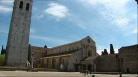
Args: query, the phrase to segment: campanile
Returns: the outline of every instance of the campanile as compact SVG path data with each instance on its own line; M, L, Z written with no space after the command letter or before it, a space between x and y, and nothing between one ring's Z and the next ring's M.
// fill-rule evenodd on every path
M11 66L25 66L28 58L28 50L29 42L30 26L31 22L32 8L33 0L14 0L14 4L11 20L10 27L9 31L7 44L6 51L6 65Z

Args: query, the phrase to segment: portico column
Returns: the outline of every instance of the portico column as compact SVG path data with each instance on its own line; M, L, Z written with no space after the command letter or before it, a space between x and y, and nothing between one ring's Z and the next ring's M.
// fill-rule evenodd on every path
M52 70L52 58L50 58L50 64L51 62L50 67Z
M86 63L86 70L88 70L88 65Z
M94 72L96 72L96 64L94 64Z

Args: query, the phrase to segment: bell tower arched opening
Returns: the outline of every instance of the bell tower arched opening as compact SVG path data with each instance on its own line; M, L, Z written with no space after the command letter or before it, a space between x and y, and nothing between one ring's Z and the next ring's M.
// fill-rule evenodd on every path
M23 7L23 1L20 1L20 3L19 8L22 9Z

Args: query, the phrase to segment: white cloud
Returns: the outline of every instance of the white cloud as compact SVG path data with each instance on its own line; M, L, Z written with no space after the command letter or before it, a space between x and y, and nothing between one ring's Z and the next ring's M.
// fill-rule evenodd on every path
M133 18L137 19L138 17L138 12L137 14L133 14L132 17Z
M41 36L32 35L29 37L36 39L48 42L59 44L64 44L69 42L67 41L61 40L54 38Z
M12 8L4 6L1 6L0 4L0 12L4 13L8 13L12 11Z
M15 1L13 0L1 0L0 2L6 4L11 4Z
M50 3L49 5L50 7L44 11L44 13L49 14L57 18L63 18L67 16L69 14L68 11L67 7L57 3Z
M0 30L0 33L4 33L7 34L8 32L4 30Z
M35 29L31 28L30 31L30 33L35 33L37 31Z
M36 12L37 8L38 7L33 7L33 11L34 9Z
M125 27L129 24L127 23L131 20L127 18L116 18L116 20L114 20L114 24L115 22L117 26L118 25L119 28L124 29L125 29Z
M45 16L43 14L39 15L37 14L33 16L37 19L38 19L38 20L43 18Z
M81 0L81 2L86 4L86 2L88 6L89 5L95 8L97 8L97 10L101 16L103 16L105 19L106 20L110 22L111 23L115 24L120 28L125 28L128 24L130 20L126 14L128 10L128 8L126 6L129 1L130 0Z
M134 29L132 33L138 33L138 29Z
M101 54L101 52L105 50L103 49L97 49L97 52L100 56ZM115 53L118 53L118 49L116 48L114 49ZM108 54L110 54L110 49L107 49Z

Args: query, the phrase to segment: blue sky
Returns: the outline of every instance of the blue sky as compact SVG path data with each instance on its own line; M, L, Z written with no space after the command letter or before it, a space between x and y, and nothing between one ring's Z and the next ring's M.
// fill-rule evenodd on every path
M30 34L30 38L29 43L34 46L36 46L43 47L45 44L49 47L53 47L64 44L76 41L81 39L89 35L96 43L97 48L97 52L100 54L106 47L109 53L110 44L113 44L115 51L118 52L118 49L122 47L123 46L127 46L137 44L137 32L138 34L137 27L137 5L135 1L136 0L34 0L32 12L32 16ZM0 0L0 46L4 45L4 47L6 47L9 28L10 24L13 5L13 0Z

